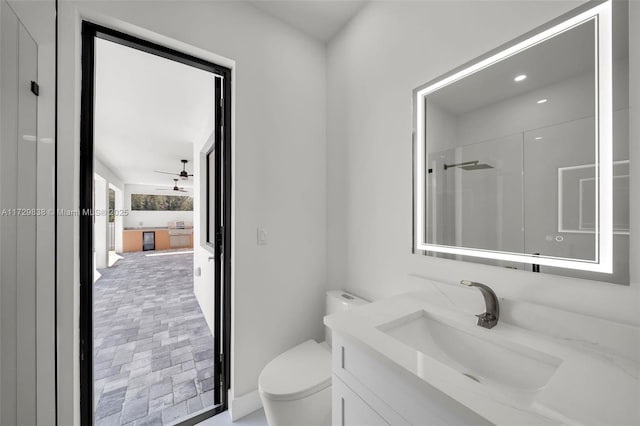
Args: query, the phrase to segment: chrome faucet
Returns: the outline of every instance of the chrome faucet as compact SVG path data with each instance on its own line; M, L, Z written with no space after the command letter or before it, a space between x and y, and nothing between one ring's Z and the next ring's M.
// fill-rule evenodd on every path
M477 320L476 325L489 329L493 328L497 324L499 317L499 305L497 296L491 288L481 283L465 280L460 281L460 283L466 286L473 287L477 287L481 292L484 298L485 304L485 312L476 316Z

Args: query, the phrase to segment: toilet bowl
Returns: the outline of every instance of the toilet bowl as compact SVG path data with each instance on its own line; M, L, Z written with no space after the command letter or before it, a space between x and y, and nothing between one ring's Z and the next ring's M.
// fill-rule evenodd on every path
M330 330L326 328L326 341L321 343L309 340L282 353L265 366L259 377L259 391L269 426L331 426L331 365ZM340 312L369 302L343 291L331 291L326 293L326 315Z

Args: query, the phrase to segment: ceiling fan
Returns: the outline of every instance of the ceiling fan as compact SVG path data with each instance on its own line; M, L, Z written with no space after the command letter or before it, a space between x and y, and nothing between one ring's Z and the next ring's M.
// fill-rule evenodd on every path
M182 179L187 181L189 177L193 176L193 174L189 174L186 170L186 165L189 161L185 159L182 159L181 161L183 165L183 170L178 173L174 173L155 170L155 172L165 174L173 175L178 176Z
M162 188L155 188L158 190L170 190L180 192L189 192L189 191L182 187L179 187L178 184L178 180L179 179L175 178L172 180L174 181L174 185L172 188L168 187Z

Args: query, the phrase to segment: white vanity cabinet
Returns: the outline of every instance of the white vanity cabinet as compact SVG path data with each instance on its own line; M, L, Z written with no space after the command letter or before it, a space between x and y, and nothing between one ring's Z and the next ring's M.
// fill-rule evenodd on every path
M430 303L434 296L430 293L413 292L384 299L350 310L326 316L324 322L332 331L333 426L412 425L446 425L555 426L567 424L602 425L640 425L638 365L637 353L597 340L588 340L571 334L551 336L503 322L490 330L476 326L472 313L441 308ZM594 328L598 333L622 336L629 342L638 342L638 329L581 316L551 312L549 324L575 324ZM540 312L550 314L546 308Z
M334 374L332 380L332 405L333 409L332 416L332 421L333 425L349 425L384 426L392 424L384 418L339 378ZM402 424L407 424L404 420Z
M334 426L421 425L457 425L490 425L490 422L403 369L355 340L334 332L333 338L332 361L333 376L332 391L332 421Z

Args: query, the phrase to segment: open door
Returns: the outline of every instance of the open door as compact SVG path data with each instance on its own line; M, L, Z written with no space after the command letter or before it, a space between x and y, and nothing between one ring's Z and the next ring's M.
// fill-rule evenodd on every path
M228 68L114 30L83 21L80 168L80 319L81 425L90 426L107 418L120 424L161 419L162 424L193 425L226 410L229 385L230 320L231 174L230 95L232 74ZM214 291L198 295L206 301L198 300L192 278L188 294L175 294L176 282L201 273L201 264L194 267L185 256L197 249L162 249L166 231L157 225L152 229L136 224L123 232L140 233L140 249L130 253L124 248L117 272L106 271L95 281L94 260L96 226L95 215L99 215L94 179L98 163L101 169L121 167L115 154L109 157L109 167L98 161L104 150L96 132L100 127L96 112L101 100L96 98L97 89L96 64L107 59L96 54L105 51L105 41L133 55L142 53L149 61L160 60L168 66L176 66L203 79L202 85L184 77L200 93L205 93L212 106L206 116L213 122L211 129L212 150L204 169L193 177L207 183L202 201L207 205L206 221L207 239L197 241L198 246L204 244L213 260L213 273L205 278ZM187 174L169 189L157 188L172 193L169 197L184 198L191 174ZM139 194L126 190L124 204L135 210L133 201L150 197L168 197L161 194ZM158 304L151 303L153 298L134 286L147 283L159 294ZM112 175L121 177L123 187L139 187L144 185L127 183L124 166ZM133 279L123 278L131 261L139 262L129 269L138 275ZM173 261L175 271L161 277L160 271ZM99 298L107 294L118 294L115 298L101 299L99 308L94 309ZM200 308L212 312L211 319L204 320ZM130 68L124 75L131 79L132 61L123 65ZM115 305L124 298L127 305L122 309ZM141 160L137 172L144 171L145 164ZM144 272L143 259L152 268ZM208 343L205 351L202 347L203 338ZM148 166L153 173L165 173ZM206 333L193 332L194 321L198 330ZM139 85L155 76L146 76ZM158 82L152 87L161 87L165 82ZM199 374L213 366L212 372ZM186 308L199 310L195 315Z

